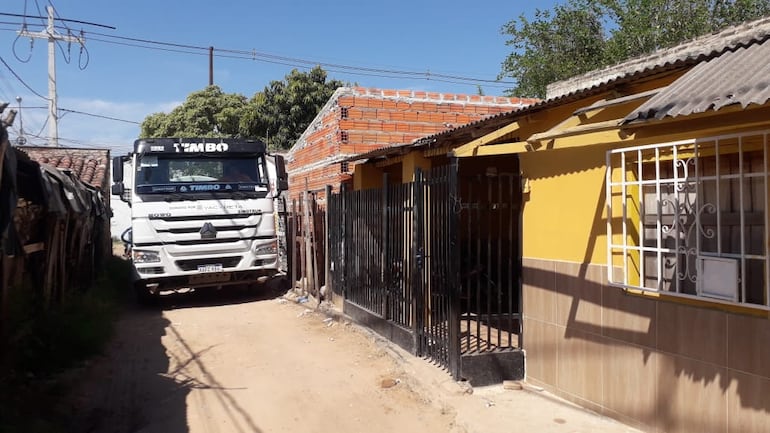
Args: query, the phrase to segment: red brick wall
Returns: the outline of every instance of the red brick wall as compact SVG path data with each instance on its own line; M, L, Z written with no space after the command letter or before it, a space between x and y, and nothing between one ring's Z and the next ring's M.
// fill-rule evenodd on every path
M539 100L490 96L452 94L407 90L358 88L339 89L289 153L288 164L290 191L292 198L305 189L305 178L310 190L321 190L328 184L337 189L340 182L349 179L349 175L340 173L339 160L376 149L407 143L496 114L512 111L522 106L534 103ZM347 172L352 173L353 163Z

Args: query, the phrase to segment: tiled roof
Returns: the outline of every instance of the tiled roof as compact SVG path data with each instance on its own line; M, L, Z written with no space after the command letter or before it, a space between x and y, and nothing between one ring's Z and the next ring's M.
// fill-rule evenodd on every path
M33 160L41 164L46 164L62 170L71 170L81 181L104 191L108 191L110 182L106 175L109 162L109 149L90 149L59 147L17 146L16 148L24 152Z
M658 73L664 70L682 68L718 56L728 51L762 42L770 36L770 16L761 19L734 26L721 31L699 37L693 40L671 48L659 50L649 55L639 57L602 69L550 84L547 91L547 99L549 100L595 88L617 80L623 80Z

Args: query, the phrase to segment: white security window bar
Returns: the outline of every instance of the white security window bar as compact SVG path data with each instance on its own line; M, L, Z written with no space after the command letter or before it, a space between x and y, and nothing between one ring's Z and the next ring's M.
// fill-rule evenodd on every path
M606 156L607 251L608 279L611 284L634 289L669 293L673 295L770 308L770 257L767 252L768 238L768 131L761 131L609 150Z

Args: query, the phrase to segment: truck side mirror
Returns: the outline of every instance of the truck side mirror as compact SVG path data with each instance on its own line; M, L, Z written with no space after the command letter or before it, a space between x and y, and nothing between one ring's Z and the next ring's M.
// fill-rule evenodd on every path
M114 183L111 187L111 194L116 195L120 197L121 201L125 202L131 205L130 200L131 202L131 190L126 188L122 182L117 182L119 183Z
M111 194L113 195L122 196L124 192L125 189L123 184L121 183L116 183L111 185Z
M277 183L276 187L278 191L284 191L288 190L288 178L285 166L285 161L283 156L279 155L274 155L276 171Z
M119 183L123 181L123 157L114 157L112 160L112 179L114 183Z

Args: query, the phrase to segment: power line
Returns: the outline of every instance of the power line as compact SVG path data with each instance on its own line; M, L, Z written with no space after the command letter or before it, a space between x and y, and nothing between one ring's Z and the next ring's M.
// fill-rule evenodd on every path
M371 76L385 78L408 79L419 79L457 84L479 84L492 85L496 87L505 87L516 84L515 82L425 71L415 71L386 68L376 68L328 62L324 62L296 57L284 56L253 50L214 48L214 57L257 61L261 62L308 69L317 66L321 66L332 72L364 76ZM83 32L88 40L125 46L203 56L208 54L209 47L141 38L119 36L96 32ZM95 35L101 37L94 37L90 35Z
M47 25L45 31L37 32L31 32L26 28L26 24L23 24L22 28L18 33L20 37L28 37L32 39L42 39L47 40L48 50L48 85L49 125L49 133L51 142L54 147L58 146L58 113L57 104L55 54L56 45L61 50L66 62L69 63L69 49L66 53L61 45L57 42L66 42L70 46L73 41L81 45L80 53L82 58L84 42L81 31L81 36L73 36L68 27L67 35L62 35L55 30L55 10L52 4L50 4L46 7L47 15ZM34 1L40 14L40 8L37 0ZM86 64L80 68L85 69ZM25 14L26 12L26 0L25 2Z
M361 72L384 74L375 76L395 78L399 76L429 80L448 79L459 81L467 81L477 83L507 84L512 85L516 82L504 81L428 72L429 71L414 71L391 69L374 68L318 61L300 58L277 55L254 50L243 50L219 48L214 48L215 52L228 53L232 55L225 55L215 54L215 56L258 61L293 66L308 65L313 66L318 65L328 68L334 68L341 72L350 73L358 75L368 75ZM149 39L118 36L95 32L88 32L87 36L91 34L107 38L177 48L201 51L200 55L205 55L210 47L197 46L193 45L159 41ZM108 43L117 43L107 40L90 38L88 39ZM139 47L146 48L150 47L140 45Z
M37 96L47 101L50 100L46 97L37 92L22 79L10 66L0 55L0 62L13 74L15 78L31 92Z
M114 30L117 28L112 26L102 24L85 21L70 19L58 18L57 20L65 22L69 22L78 24L82 24L92 26L106 28ZM23 14L1 13L0 12L0 16L5 16L22 18L39 19L45 19L48 17L42 16L35 16Z
M88 40L102 42L110 44L140 48L156 50L161 51L182 53L185 54L197 55L204 56L208 54L201 52L186 51L180 49L176 49L157 47L137 44L125 42L120 42L90 37L89 36Z
M89 116L90 117L99 118L132 124L141 125L141 122L134 121L117 118L109 116L96 114L76 110L61 108L59 110L67 113L71 113Z
M140 125L142 123L135 121L122 119L109 116L102 115L80 111L63 108L59 108L58 111L69 112L88 116L98 118ZM29 90L37 96L45 100L48 99L38 93L27 84L8 64L0 55L0 62L13 74L15 78ZM22 107L25 108L48 108L46 107Z

